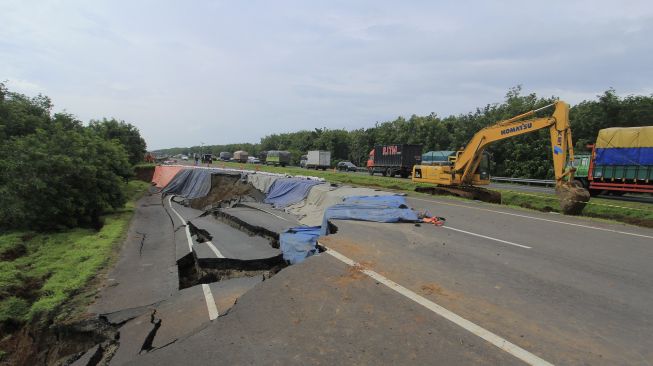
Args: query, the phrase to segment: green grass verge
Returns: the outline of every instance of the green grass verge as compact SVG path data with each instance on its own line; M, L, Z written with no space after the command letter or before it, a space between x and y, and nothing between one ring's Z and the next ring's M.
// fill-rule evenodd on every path
M216 162L213 166L218 167L253 169L257 167L262 171L295 175L309 175L323 178L331 182L338 183L374 187L404 191L415 195L414 189L418 186L429 186L405 179L336 172L332 170L324 171L309 170L296 167L276 167L261 165ZM593 197L583 211L582 216L593 217L623 222L646 227L653 227L653 208L651 204L634 202L612 200ZM553 194L541 193L529 193L518 191L500 189L502 196L502 205L524 208L547 212L561 212L557 197Z
M135 202L150 185L140 181L131 181L123 187L129 200L125 207L105 215L105 224L100 231L79 228L55 233L14 232L0 235L0 324L21 324L37 318L49 319L56 316L63 303L80 293L89 281L111 260L114 250L121 242L126 232L135 207Z

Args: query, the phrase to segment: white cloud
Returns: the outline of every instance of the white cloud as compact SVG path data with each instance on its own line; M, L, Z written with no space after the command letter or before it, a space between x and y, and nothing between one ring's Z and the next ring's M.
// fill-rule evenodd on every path
M137 124L152 148L187 145L255 141L269 133L324 126L358 128L401 115L436 113L443 115L468 112L478 106L501 101L508 88L522 83L524 90L544 96L555 94L571 102L592 98L612 86L622 95L653 90L652 54L648 35L653 31L653 7L646 1L609 2L605 1L532 3L520 1L475 1L458 3L365 1L361 2L260 2L82 1L4 1L0 5L0 80L9 79L8 87L27 94L43 93L51 97L57 110L66 109L84 120L112 116Z

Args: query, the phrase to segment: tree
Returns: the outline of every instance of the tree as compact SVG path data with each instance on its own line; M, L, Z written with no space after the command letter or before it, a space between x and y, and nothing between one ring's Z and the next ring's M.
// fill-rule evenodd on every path
M83 126L82 122L70 114L60 113L50 116L51 103L47 97L41 96L32 98L9 91L0 84L0 130L3 135L0 147L0 230L28 228L39 230L48 230L83 225L97 228L101 227L101 215L109 209L121 207L126 201L121 188L124 181L131 173L127 152L118 139L107 140L95 131Z
M108 140L117 140L124 147L128 154L129 158L129 162L133 165L143 161L143 157L146 151L146 145L145 141L141 136L138 128L124 121L119 121L115 119L108 119L104 118L101 120L91 120L89 124L90 128L101 137Z

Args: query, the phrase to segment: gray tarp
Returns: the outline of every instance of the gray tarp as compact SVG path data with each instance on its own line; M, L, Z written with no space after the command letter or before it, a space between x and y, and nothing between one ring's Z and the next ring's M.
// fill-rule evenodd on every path
M322 224L323 214L327 207L343 202L344 198L350 196L379 196L392 195L396 193L380 191L368 188L361 188L345 186L339 187L334 187L327 184L313 186L306 199L296 204L287 207L286 212L296 215L300 217L300 224L311 226L318 226Z
M266 194L268 193L270 188L275 181L280 178L284 178L284 175L269 174L261 173L250 173L247 177L247 182L252 184L254 188Z
M189 199L204 197L210 192L212 184L211 176L214 174L218 174L239 176L243 175L239 172L228 171L217 169L184 169L179 172L162 191L163 195L170 194L174 194Z

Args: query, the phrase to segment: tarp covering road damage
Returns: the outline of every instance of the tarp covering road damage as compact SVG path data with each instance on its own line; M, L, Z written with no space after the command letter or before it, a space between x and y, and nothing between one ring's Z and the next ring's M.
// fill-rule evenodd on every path
M280 235L280 248L283 254L283 259L287 261L291 264L301 263L306 258L317 253L317 241L320 235L321 228L318 226L304 226L292 228Z
M391 223L392 222L418 222L419 218L416 212L408 207L404 196L358 196L345 198L344 202L327 208L324 215L321 231L321 235L328 235L328 221L333 219L366 221Z
M236 176L240 176L242 173L226 171L215 169L184 169L178 173L162 191L163 194L174 194L189 199L204 197L209 193L212 187L212 175L216 174Z
M156 165L152 181L158 188L162 188L166 187L179 171L184 168L181 166L166 166Z
M380 191L369 188L342 186L334 186L327 184L315 186L311 189L306 199L290 206L286 207L285 211L299 217L302 224L310 226L318 226L322 224L323 215L326 208L342 202L346 197L353 196L393 195L395 193Z
M324 213L323 221L321 226L307 226L291 228L280 236L280 246L284 259L293 264L300 263L306 258L317 253L317 242L319 237L329 234L329 220L334 219L370 221L375 222L416 222L420 220L416 212L407 206L405 197L397 195L386 195L384 196L358 196L346 197L342 203L328 207Z
M324 182L310 179L292 178L281 178L274 181L270 188L264 203L273 204L275 208L282 208L304 200L313 186L325 183Z

